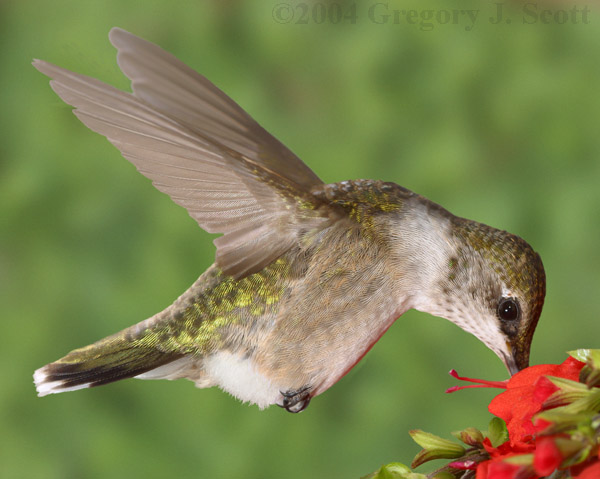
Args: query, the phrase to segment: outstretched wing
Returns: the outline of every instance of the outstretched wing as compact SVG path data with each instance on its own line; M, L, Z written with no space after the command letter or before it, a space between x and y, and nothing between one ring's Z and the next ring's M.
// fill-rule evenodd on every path
M216 262L225 273L240 278L260 270L294 245L302 231L321 227L327 219L317 209L320 203L309 191L323 183L301 160L265 130L234 102L205 78L162 49L121 29L112 28L109 38L118 51L117 61L121 69L132 81L132 93L123 92L98 80L66 70L46 62L35 59L33 66L52 79L50 83L55 92L67 103L75 107L74 114L89 128L107 137L140 172L151 180L156 188L169 195L174 202L186 208L199 225L208 232L225 234L214 241L217 247Z

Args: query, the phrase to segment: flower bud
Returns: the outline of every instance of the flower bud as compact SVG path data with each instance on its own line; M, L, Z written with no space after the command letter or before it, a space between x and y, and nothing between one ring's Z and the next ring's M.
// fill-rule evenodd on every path
M464 443L469 446L477 447L481 448L484 438L483 433L477 429L473 427L469 427L461 431L452 432L452 435Z
M431 460L443 458L458 458L465 454L465 448L458 444L451 441L429 433L419 430L412 430L409 433L415 442L424 449L416 455L410 467L415 467Z
M385 465L375 472L361 478L362 479L427 479L427 475L412 472L409 467L401 463L392 463Z
M600 386L600 369L593 369L587 365L581 370L580 377L580 381L585 384L589 388L591 388Z
M453 474L447 471L442 471L437 473L431 478L434 479L456 479L456 476Z
M543 409L547 409L570 404L589 395L591 390L584 384L567 379L558 377L546 376L545 380L550 382L559 389L552 394L543 402Z

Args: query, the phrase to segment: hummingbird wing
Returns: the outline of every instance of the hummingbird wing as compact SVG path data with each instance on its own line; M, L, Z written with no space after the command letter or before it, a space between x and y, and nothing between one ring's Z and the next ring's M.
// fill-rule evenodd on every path
M239 279L260 270L295 245L303 231L321 228L327 221L325 208L318 209L319 201L309 190L324 183L299 158L265 130L232 100L205 78L162 49L121 29L113 28L108 36L118 51L117 61L124 74L132 80L132 93L124 92L95 79L75 73L40 60L34 60L33 65L50 78L53 90L67 103L75 107L74 113L87 127L107 137L140 172L151 180L157 189L169 195L174 202L184 207L203 229L211 233L224 233L213 242L217 245L216 263L226 273Z

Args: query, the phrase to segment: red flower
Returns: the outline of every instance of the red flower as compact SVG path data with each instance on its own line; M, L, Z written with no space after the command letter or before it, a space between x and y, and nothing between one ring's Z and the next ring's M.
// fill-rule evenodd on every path
M517 445L513 447L509 440L497 447L493 447L488 437L483 442L484 449L489 453L490 459L478 464L476 470L476 479L511 479L522 476L525 466L503 462L508 458L517 456L531 451L536 447L533 445ZM522 477L529 477L527 474Z
M503 419L507 425L511 445L522 444L529 442L534 434L541 431L548 425L544 422L537 425L532 424L532 417L542 410L543 403L550 395L558 389L544 376L556 376L577 381L581 370L585 364L569 356L562 364L558 365L547 364L532 366L521 371L510 378L507 384L507 390L494 398L488 408L491 413Z
M505 390L493 399L488 408L492 414L504 420L508 428L509 440L497 447L493 447L489 439L484 439L483 446L490 456L489 460L479 463L476 467L476 479L500 479L537 478L551 474L565 460L552 437L543 437L536 440L536 434L544 430L550 423L540 419L534 424L532 420L533 416L542 410L545 402L558 388L545 376L554 376L577 381L581 370L585 364L569 356L561 365L546 364L529 367L512 376L508 381L486 381L461 377L453 370L449 373L457 379L477 383L476 385L449 388L448 393L469 387L497 387ZM598 461L582 471L578 479L596 479L600 478ZM525 462L506 462L506 459L533 453L533 464Z
M508 441L502 444L497 447L493 447L488 437L483 442L484 449L488 452L491 458L504 458L513 456L524 453L530 452L534 447L531 445L518 445L514 446Z
M533 416L542 410L543 404L549 396L559 389L544 376L556 376L577 381L581 370L585 364L569 356L561 365L547 364L532 366L521 371L513 376L507 381L487 381L461 377L453 370L449 372L454 378L479 384L468 386L458 386L448 389L447 393L470 387L494 387L507 389L492 400L488 408L491 413L504 420L507 426L512 447L528 448L534 434L541 431L547 427L548 423L544 421L539 421L534 425L532 421Z
M495 387L503 390L490 402L488 409L494 416L485 432L472 427L451 433L468 447L456 446L457 452L448 453L452 448L446 445L447 440L430 435L434 439L429 446L416 441L425 448L417 455L413 464L420 464L428 460L445 457L456 459L442 468L452 475L460 474L472 477L475 472L476 479L541 479L545 477L569 477L575 479L600 479L600 442L598 420L600 416L600 349L581 349L570 353L569 357L561 364L544 364L526 368L505 381L488 381L457 376L455 369L449 372L454 378L476 384L451 387L447 392L476 387ZM442 451L438 443L446 446ZM420 436L428 436L421 431Z

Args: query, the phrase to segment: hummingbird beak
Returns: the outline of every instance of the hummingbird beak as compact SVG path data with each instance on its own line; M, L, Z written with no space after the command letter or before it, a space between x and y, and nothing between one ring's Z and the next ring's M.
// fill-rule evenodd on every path
M511 376L515 374L521 370L522 369L518 366L514 357L509 355L504 355L503 360L504 363L511 375Z
M529 363L529 351L521 349L518 343L514 345L507 341L506 344L508 354L503 352L502 359L504 363L511 375L511 376L528 367Z

